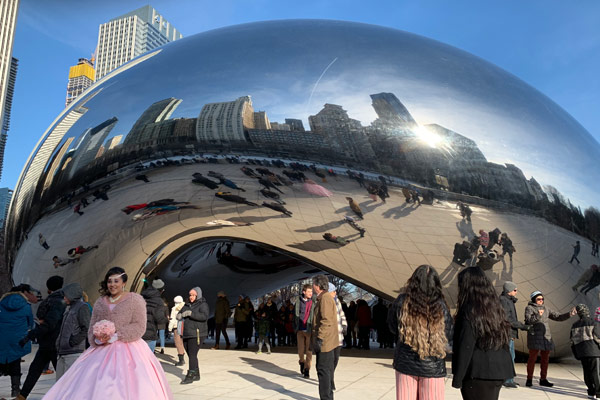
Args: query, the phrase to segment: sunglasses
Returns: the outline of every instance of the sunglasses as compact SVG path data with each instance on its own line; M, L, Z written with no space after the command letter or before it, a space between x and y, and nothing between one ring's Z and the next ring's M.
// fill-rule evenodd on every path
M543 301L544 299L545 298L541 298L539 297L535 299L536 303L538 301Z

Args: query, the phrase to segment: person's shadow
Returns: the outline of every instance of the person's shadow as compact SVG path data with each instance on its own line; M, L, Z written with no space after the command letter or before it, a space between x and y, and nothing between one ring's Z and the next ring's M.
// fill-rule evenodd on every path
M456 222L456 226L460 234L461 234L461 238L464 238L469 241L474 237L476 236L474 231L473 231L471 223L463 219L463 220Z
M509 268L507 269L506 257L503 257L502 260L503 267L501 272L500 275L500 279L503 281L511 281L512 283L512 275L514 267L512 258L509 257Z
M316 400L316 397L312 397L287 389L283 386L265 378L255 375L244 373L238 371L232 370L227 371L232 374L237 375L242 378L264 389L271 390L275 392L295 399L302 400Z
M449 286L453 282L460 270L462 270L464 267L454 262L451 262L439 275L440 280L443 286Z

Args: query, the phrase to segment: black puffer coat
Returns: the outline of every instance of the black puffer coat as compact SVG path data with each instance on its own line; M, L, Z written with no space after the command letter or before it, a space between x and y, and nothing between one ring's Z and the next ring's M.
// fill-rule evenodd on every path
M160 291L152 287L150 287L140 292L146 303L147 318L146 331L141 339L151 341L158 339L158 330L160 325L164 327L168 320L168 309L162 300Z
M527 337L527 346L529 350L542 350L551 351L555 349L550 330L549 320L560 321L564 321L570 318L570 311L562 314L549 309L544 305L538 305L534 302L530 301L525 310L525 322L529 325L534 325L529 331ZM544 312L540 317L539 310L543 308Z
M199 340L208 336L208 330L207 321L209 317L209 307L205 299L202 296L192 303L186 302L180 311L177 316L177 320L183 319L183 333L182 335L183 339L196 338ZM191 311L191 316L183 317L184 313L187 314L186 311Z
M50 349L56 352L56 341L59 334L64 312L66 308L63 292L60 290L51 293L39 306L36 315L38 319L43 320L43 323L37 325L35 329L29 331L28 337L31 339L37 339L40 349Z
M446 377L446 368L444 359L433 357L428 357L421 359L417 353L411 349L411 347L399 340L394 355L393 368L403 374L429 378L434 377ZM401 315L402 305L406 296L405 294L401 294L395 301L389 311L388 316L388 325L390 330L393 334L397 335L399 331L399 322ZM451 346L452 336L453 338L453 321L449 311L444 303L445 334Z

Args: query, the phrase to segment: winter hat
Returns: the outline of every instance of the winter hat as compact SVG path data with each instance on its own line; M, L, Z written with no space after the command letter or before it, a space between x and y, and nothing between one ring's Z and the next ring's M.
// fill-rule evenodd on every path
M163 288L164 288L165 285L163 281L162 280L157 278L158 279L154 279L152 283L152 287L159 290Z
M338 290L336 288L335 285L330 282L328 285L328 292L334 292Z
M598 322L600 322L600 307L598 307L595 312L595 320Z
M503 286L503 289L505 293L507 293L511 292L516 289L517 289L517 285L514 283L510 281L506 281Z
M71 301L81 299L83 295L83 291L82 288L79 283L72 283L68 285L67 285L62 289L63 295Z
M176 296L175 295L174 302L175 304L182 303L184 302L182 296L178 296L180 295Z
M530 298L532 301L537 297L541 295L543 295L541 291L535 291L531 293Z
M59 290L63 287L64 279L60 276L54 275L56 276L51 276L47 281L46 283L47 289L54 292L55 291Z
M225 297L226 295L224 291L219 291L217 294L217 296L220 296Z
M590 314L588 306L584 304L578 304L575 308L577 313L580 318L589 317L590 317Z
M194 287L190 290L194 290L196 292L197 296L197 298L201 298L202 296L202 291L200 287Z

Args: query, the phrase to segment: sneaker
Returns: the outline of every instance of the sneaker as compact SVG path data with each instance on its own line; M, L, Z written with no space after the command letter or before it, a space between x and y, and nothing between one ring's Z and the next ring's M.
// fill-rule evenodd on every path
M270 356L271 352L270 350L266 352L268 353L266 354L269 354Z
M509 388L516 388L519 387L515 384L517 383L512 382L504 382L503 385L504 387Z
M46 370L42 372L42 375L46 375L53 374L54 372L54 371L50 369L46 369Z
M227 343L226 346L226 350L229 350L231 348L231 344L229 343Z
M219 349L219 345L218 344L212 347L211 346L211 350L218 350Z
M546 379L540 379L540 383L539 381L540 386L549 387L553 387L553 383L551 383Z
M526 382L526 386L528 387L532 387L532 379L527 379Z
M262 351L258 350L260 351L256 351L256 354L262 354Z

